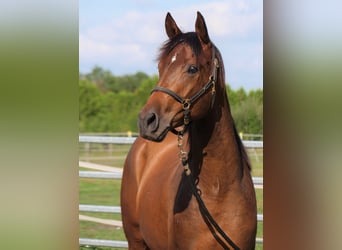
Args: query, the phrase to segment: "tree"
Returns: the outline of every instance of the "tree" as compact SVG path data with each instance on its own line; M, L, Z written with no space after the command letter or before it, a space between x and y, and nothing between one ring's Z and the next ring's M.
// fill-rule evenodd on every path
M81 76L83 80L79 80L79 126L80 132L117 132L138 131L137 122L138 114L146 102L150 95L151 91L158 81L158 76L149 76L142 72L138 72L132 75L114 76L111 72L95 66L91 73ZM252 90L247 93L242 87L235 91L227 84L227 92L230 104L232 114L239 132L261 134L263 129L263 91L259 89L257 90Z
M89 128L89 122L92 118L96 117L98 113L101 109L102 104L102 100L101 93L97 87L93 84L87 81L83 80L79 82L79 121L80 131L88 130Z
M260 89L256 90L252 90L247 93L243 88L240 88L236 91L232 90L228 84L227 88L228 96L231 108L232 115L234 119L237 128L239 132L249 133L256 134L263 134L263 91Z
M96 84L96 85L100 91L105 92L108 90L108 82L110 82L112 77L113 77L110 71L109 70L105 70L98 66L95 66L92 71L92 72L85 75L85 79Z

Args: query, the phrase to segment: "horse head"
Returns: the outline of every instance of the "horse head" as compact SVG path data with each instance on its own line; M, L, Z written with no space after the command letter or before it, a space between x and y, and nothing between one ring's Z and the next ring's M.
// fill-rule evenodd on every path
M166 32L169 38L164 44L160 51L158 59L159 80L156 88L153 89L151 95L139 115L139 126L140 134L143 138L155 141L162 141L170 130L175 132L175 128L186 125L192 121L203 118L209 111L212 106L215 94L215 87L218 64L215 54L215 47L210 40L204 18L198 11L195 26L195 32L183 33L179 28L170 14L166 15L165 26Z

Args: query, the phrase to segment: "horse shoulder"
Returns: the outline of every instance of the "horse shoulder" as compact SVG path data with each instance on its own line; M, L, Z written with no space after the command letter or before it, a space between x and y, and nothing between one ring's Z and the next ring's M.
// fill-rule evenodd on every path
M136 200L137 194L139 187L139 181L141 177L140 169L145 165L144 163L146 146L144 140L138 137L132 146L127 156L124 166L122 181L121 192L122 222L125 228L126 228L125 233L131 249L145 249L146 245L145 244L142 236L139 229L139 216L137 212L137 205Z
M138 137L132 146L126 158L126 160L124 166L124 174L123 178L129 179L131 185L133 181L137 183L138 183L141 178L141 177L146 160L146 152L147 142L143 139L140 137Z

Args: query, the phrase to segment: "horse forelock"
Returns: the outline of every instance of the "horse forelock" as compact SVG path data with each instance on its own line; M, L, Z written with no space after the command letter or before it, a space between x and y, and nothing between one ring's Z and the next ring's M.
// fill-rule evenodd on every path
M200 41L196 33L197 32L190 32L186 33L181 33L166 41L164 43L160 49L159 56L158 54L157 61L161 60L165 57L178 45L182 43L189 45L195 55L195 56L199 56L202 51L202 46Z

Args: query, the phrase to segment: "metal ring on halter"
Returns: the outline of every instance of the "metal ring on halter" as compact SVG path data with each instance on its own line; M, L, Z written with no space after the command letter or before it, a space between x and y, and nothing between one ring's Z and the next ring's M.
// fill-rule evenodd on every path
M184 99L182 103L183 105L183 110L189 110L191 105L191 100L189 99Z

